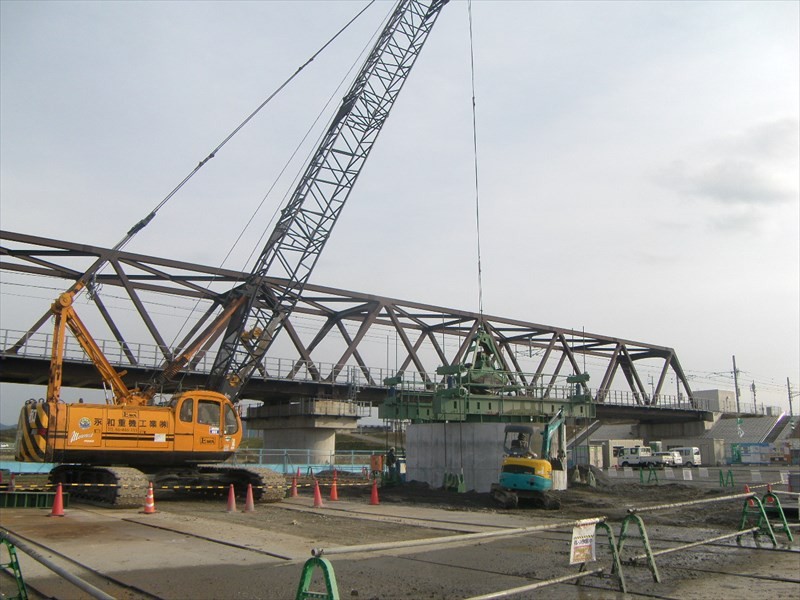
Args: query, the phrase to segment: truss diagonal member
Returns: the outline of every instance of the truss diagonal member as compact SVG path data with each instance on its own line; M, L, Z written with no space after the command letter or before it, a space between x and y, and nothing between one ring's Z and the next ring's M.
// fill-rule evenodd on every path
M575 357L572 347L568 342L565 335L559 332L558 337L561 343L563 356L564 356L568 359L574 374L580 374L582 370ZM584 388L584 392L588 392L588 385L584 383L579 384Z
M401 322L399 320L392 307L387 306L386 310L408 354L400 366L397 372L401 373L405 371L410 363L413 362L423 380L426 384L431 382L421 361L417 355L417 351L419 347L424 339L424 331L419 337L416 344L412 345Z
M127 358L130 364L134 366L138 364L138 361L131 350L129 345L124 339L121 333L98 293L93 293L91 298L99 311L123 352Z
M546 346L541 359L538 364L536 370L533 381L531 383L532 386L536 386L542 380L545 367L548 362L558 340L558 336L557 333L553 333L550 337L550 339ZM551 381L550 387L554 384Z
M596 401L602 403L606 401L607 394L610 388L619 363L618 358L623 346L621 343L617 343L613 351L606 369L599 386Z
M447 364L448 362L447 358L438 341L436 338L435 331L431 330L426 330L425 334L430 341L432 346L438 357L441 364Z
M505 338L501 337L498 341L498 344L508 356L514 367L514 370L509 372L512 376L516 375L520 378L520 382L524 387L528 385L527 379L523 372L521 367L511 346Z
M118 275L123 286L137 310L145 325L162 353L165 360L170 361L173 357L170 349L162 337L156 326L138 295L131 285L129 280L126 274L117 260L113 258L110 262L114 270Z
M311 356L310 351L303 344L291 320L287 319L284 323L284 329L300 355L300 359L295 362L287 377L289 379L293 379L298 372L305 366L314 381L321 381L321 375Z
M356 361L365 377L370 384L374 386L374 381L365 362L358 351L357 346L358 341L351 338L343 322L337 320L336 324L343 338L347 343L347 350L345 351L346 359L340 358L336 363L329 377L331 382L335 382L340 372L345 366L351 355ZM359 333L362 337L366 332L362 323ZM356 382L347 382L351 384Z
M481 325L481 321L475 319L469 331L462 341L456 354L453 358L450 364L452 365L456 365L462 362L471 344L473 339Z
M627 346L623 344L621 348L621 357L619 362L628 382L630 388L633 393L636 403L640 405L648 405L649 401L646 389L643 384L634 365L632 357L628 351Z
M351 339L343 322L341 317L337 319L336 323L343 337L347 342L347 348L337 361L330 379L335 381L338 374L351 357L355 355L363 371L369 380L372 379L364 362L358 354L357 347L369 330L381 312L383 308L382 304L378 302L373 302L358 308L360 313L365 313L355 337ZM351 311L345 311L346 315Z

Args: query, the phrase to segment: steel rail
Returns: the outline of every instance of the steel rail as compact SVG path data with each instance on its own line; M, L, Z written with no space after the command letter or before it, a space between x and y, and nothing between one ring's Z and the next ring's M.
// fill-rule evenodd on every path
M499 598L503 598L529 591L561 583L563 583L588 576L603 573L607 568L599 568L592 570L584 571L527 585L508 589L483 595L471 597L465 600L489 600Z
M29 545L5 530L0 530L0 538L5 539L30 557L88 594L93 598L100 600L115 600L113 596L109 595L93 585L63 568L51 561Z
M757 497L756 493L743 493L713 498L690 501L641 507L628 508L627 511L630 514L634 514L646 512L651 512L696 505L716 503L730 500Z
M459 543L476 540L517 536L542 531L594 524L605 522L606 516L594 518L563 522L497 531L482 532L459 535L400 541L337 547L327 549L319 548L313 548L310 553L315 556L369 552L433 545Z
M753 527L727 534L690 543L683 544L675 547L658 550L651 553L653 557L663 555L690 548L704 545L730 538L740 536L748 533L752 533L759 530L759 527ZM635 561L648 558L647 554L632 556L630 560Z

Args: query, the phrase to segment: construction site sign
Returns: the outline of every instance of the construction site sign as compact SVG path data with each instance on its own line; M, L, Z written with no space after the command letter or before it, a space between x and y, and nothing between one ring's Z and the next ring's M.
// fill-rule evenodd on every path
M570 565L596 561L595 550L595 523L574 526L572 536L570 556Z

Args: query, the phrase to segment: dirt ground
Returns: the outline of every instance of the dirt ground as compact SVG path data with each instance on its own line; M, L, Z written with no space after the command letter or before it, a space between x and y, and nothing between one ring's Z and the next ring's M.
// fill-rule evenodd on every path
M98 509L76 503L60 521L35 516L29 511L4 511L2 525L57 549L100 571L147 589L151 594L164 599L197 598L293 598L302 565L315 547L329 550L350 546L439 537L506 527L519 527L605 516L617 535L628 508L692 501L740 493L744 486L722 488L713 481L639 483L639 479L613 478L594 470L595 486L571 480L569 491L554 493L562 503L559 510L541 510L529 506L501 509L489 494L448 492L415 482L379 488L379 506L371 505L372 483L340 472L337 484L339 502L330 500L332 473L317 473L324 508L312 507L313 479L299 480L299 497L274 504L259 504L253 513L242 512L243 498L236 512L226 511L224 499L191 500L166 493L156 493L156 515L142 515L140 511ZM544 535L500 539L492 542L427 547L387 552L332 555L341 596L373 600L459 599L568 573L569 533L548 532ZM564 585L516 596L526 598L657 598L710 600L762 597L795 599L800 597L800 555L796 544L776 552L708 546L666 556L657 560L665 582L656 584L645 567L625 567L630 594L618 594L610 583L606 590ZM730 501L648 514L644 519L655 547L736 531L741 518L743 501ZM53 582L27 561L24 571L48 593L42 597L73 599L69 592L48 591ZM144 597L133 595L117 597L135 599Z

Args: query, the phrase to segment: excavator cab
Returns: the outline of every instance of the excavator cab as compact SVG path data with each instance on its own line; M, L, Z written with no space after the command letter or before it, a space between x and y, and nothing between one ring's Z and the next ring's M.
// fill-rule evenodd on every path
M525 456L535 458L538 456L532 451L531 447L534 431L532 427L525 425L507 425L505 428L504 443L504 451L506 455L511 456L520 457Z

